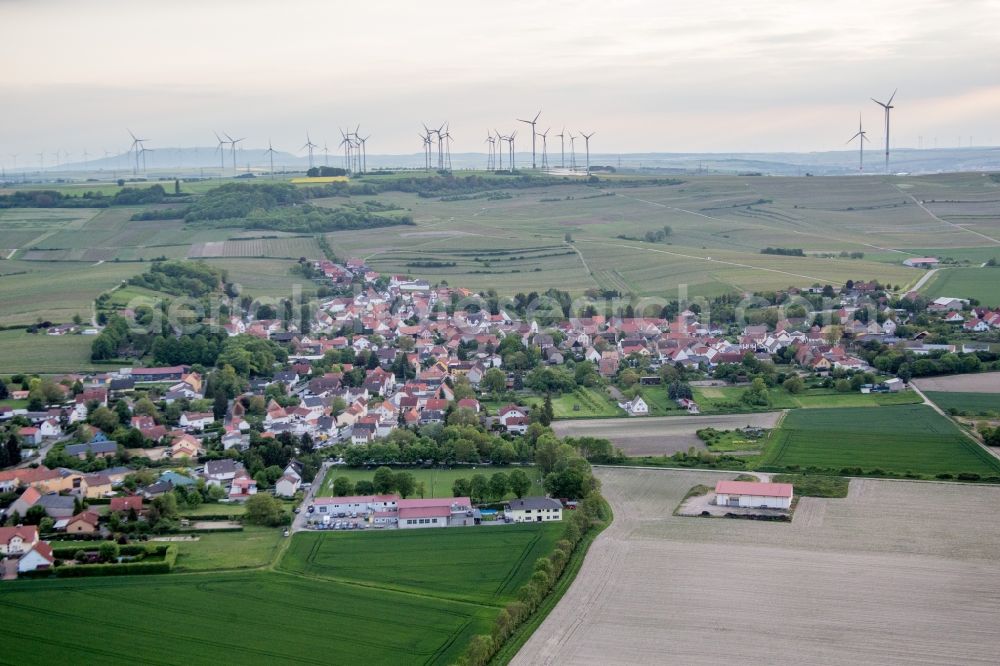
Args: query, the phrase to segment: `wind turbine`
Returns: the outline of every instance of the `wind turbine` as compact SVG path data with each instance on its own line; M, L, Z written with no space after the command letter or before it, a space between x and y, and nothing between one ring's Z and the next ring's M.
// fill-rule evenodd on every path
M497 157L499 158L499 163L496 170L502 170L503 144L505 138L500 134L498 130L493 130L496 134L496 140L499 145L499 149L497 153Z
M324 160L324 166L329 166L328 151L328 147L327 142L324 138L323 150Z
M532 129L532 169L536 169L535 156L535 128L538 117L540 117L541 109L532 120L517 119L521 122L531 125Z
M596 132L592 132L588 135L581 132L581 136L584 138L586 145L586 172L588 176L590 175L589 152L589 140Z
M361 153L361 172L362 174L366 173L366 144L367 140L371 138L370 134L365 137L357 137L358 142L360 143Z
M225 164L224 157L225 149L224 147L228 142L222 139L217 132L214 132L218 142L216 149L220 156L220 179L222 178L225 170Z
M270 173L272 180L274 177L274 166L273 159L275 151L273 148L270 138L268 144L268 148L266 152L269 156L270 164Z
M312 143L307 131L307 143L303 147L304 149L308 149L309 168L312 169L313 167L313 149L317 147L316 144Z
M885 168L887 174L889 171L890 134L890 111L895 107L891 104L898 89L896 89L885 104L871 97L872 101L873 101L884 109L885 125Z
M575 136L569 133L569 137L571 142L571 171L576 171L575 152Z
M495 159L495 138L488 132L487 136L484 142L488 143L488 156L486 170L490 171L495 169L494 163Z
M353 145L350 132L345 133L342 129L340 131L342 135L342 140L339 145L344 148L344 167L346 172L351 172L352 160L352 153Z
M565 169L565 155L564 144L565 128L563 127L562 131L557 135L560 139L561 151L561 155L560 168Z
M445 131L443 137L444 141L445 157L444 168L451 172L452 166L450 152L450 144L452 137L450 134L450 128L446 122L445 127Z
M547 135L551 128L549 128L543 133L537 134L542 137L543 141L542 166L542 169L547 169L549 166L547 156Z
M515 170L515 145L516 129L507 139L509 144L510 171L512 174Z
M432 145L431 134L432 131L424 124L425 134L417 134L422 140L422 145L425 161L425 170L430 170L431 166Z
M848 145L855 139L859 139L859 172L863 172L863 146L865 141L869 141L866 135L867 133L862 129L861 114L859 114L859 127L858 132L847 141Z
M237 144L245 139L245 137L237 139L234 139L227 134L225 134L231 147L231 153L233 165L234 175L237 170L236 154Z
M134 175L138 174L140 151L143 147L142 144L146 139L139 138L127 128L127 130L132 139L132 143L129 149L130 152L134 150L135 152L135 162Z

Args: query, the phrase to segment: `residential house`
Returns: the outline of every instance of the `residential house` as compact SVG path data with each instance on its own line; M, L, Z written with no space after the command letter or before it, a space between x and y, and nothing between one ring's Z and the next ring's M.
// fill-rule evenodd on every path
M34 548L39 542L39 536L37 526L16 526L14 527L0 527L0 554L10 556L18 556Z
M92 455L95 458L110 458L116 456L118 452L118 446L116 442L110 441L93 441L88 443L80 444L67 445L64 451L67 455L81 460L85 460Z
M97 532L99 528L99 518L96 513L89 511L84 511L69 518L66 524L65 531L70 534L91 534Z
M244 501L253 495L257 493L257 483L246 471L240 470L234 478L231 484L229 494L229 499L236 501Z
M206 461L203 475L207 484L228 487L239 472L243 471L243 464L228 458L223 459Z
M641 396L637 396L633 399L628 401L618 403L618 406L626 412L630 416L643 416L648 415L649 411L648 405Z
M504 515L517 523L528 522L548 522L561 520L563 507L559 500L546 497L527 497L520 499L512 500L504 507Z
M133 495L129 496L112 498L109 507L110 512L115 513L127 513L134 510L137 515L142 513L143 509L143 499L142 495Z
M281 497L291 498L297 493L301 486L301 477L292 475L286 473L278 479L275 485L275 495Z
M29 550L20 557L17 563L17 567L18 573L26 573L51 568L54 564L55 559L51 547L47 542L39 541Z

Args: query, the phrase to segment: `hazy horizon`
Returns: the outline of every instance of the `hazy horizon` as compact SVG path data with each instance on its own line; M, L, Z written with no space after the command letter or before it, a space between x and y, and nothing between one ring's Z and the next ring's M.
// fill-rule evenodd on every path
M156 148L211 145L213 129L246 138L248 148L268 145L300 155L307 131L317 144L337 145L340 127L362 123L362 133L372 133L368 154L417 154L421 124L451 123L454 153L484 152L486 129L519 130L519 152L530 147L529 127L515 121L542 111L538 130L596 131L591 153L747 153L846 150L861 112L874 154L883 136L881 111L869 98L885 99L898 87L892 130L893 146L926 148L992 144L1000 135L1000 41L995 38L1000 1L963 3L960 11L946 2L840 3L819 8L792 2L734 6L716 1L682 8L651 2L506 3L502 8L447 2L433 4L387 3L365 6L304 2L288 5L260 1L139 5L118 1L0 1L0 22L14 28L0 46L0 57L18 65L5 72L8 101L0 134L0 162L10 167L12 153L19 153L18 166L37 164L37 152L70 151L74 163L86 148L92 158L128 148L127 126Z

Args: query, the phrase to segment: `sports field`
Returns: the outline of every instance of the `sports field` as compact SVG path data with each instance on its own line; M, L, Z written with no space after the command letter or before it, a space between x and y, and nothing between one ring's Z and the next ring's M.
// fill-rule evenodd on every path
M982 478L1000 477L1000 461L962 434L954 424L926 405L900 405L874 408L845 408L789 411L760 461L760 469L813 469L838 473L844 468L870 473L884 472L928 478L941 474L975 474Z
M394 468L395 472L404 471L412 473L418 485L422 481L425 485L425 498L445 498L453 496L452 487L455 481L462 478L468 479L477 474L483 475L488 478L499 472L509 473L515 469L520 469L539 485L536 489L541 495L541 478L538 468L531 466L512 466L504 467L482 466L467 466L442 469L438 468ZM337 477L345 476L355 483L359 481L372 481L375 469L365 469L342 467L331 467L327 474L316 496L333 496L333 482ZM410 497L420 497L419 492Z

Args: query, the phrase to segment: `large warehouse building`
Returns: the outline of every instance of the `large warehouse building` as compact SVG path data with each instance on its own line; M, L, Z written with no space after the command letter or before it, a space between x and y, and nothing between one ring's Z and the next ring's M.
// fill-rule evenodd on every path
M781 483L771 483L736 481L718 481L716 487L716 504L720 506L726 506L746 508L753 508L790 509L793 496L793 484Z

